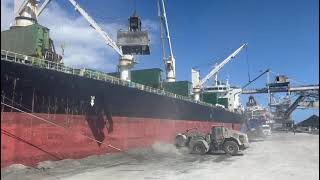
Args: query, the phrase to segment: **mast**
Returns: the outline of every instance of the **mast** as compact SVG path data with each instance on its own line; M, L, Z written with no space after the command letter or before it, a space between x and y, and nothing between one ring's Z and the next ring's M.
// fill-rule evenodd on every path
M14 0L14 10L15 22L15 26L28 26L36 23L37 21L37 1L35 0Z
M157 0L158 10L158 15L160 19L160 29L162 45L162 50L163 60L165 64L166 74L166 78L168 82L174 82L176 81L175 66L175 59L173 53L170 35L168 24L167 16L166 13L165 4L164 0L161 0L161 2L160 4L160 0ZM169 50L169 55L167 58L166 54L166 50L164 34L166 36L168 48ZM163 30L163 25L164 27L164 33Z

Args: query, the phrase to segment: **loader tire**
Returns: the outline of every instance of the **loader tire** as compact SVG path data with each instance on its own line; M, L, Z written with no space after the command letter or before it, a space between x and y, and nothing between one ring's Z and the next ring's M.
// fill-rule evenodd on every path
M233 141L226 141L223 146L224 151L228 154L232 155L236 155L238 153L239 149L239 147L237 143Z
M208 151L207 150L204 144L200 142L199 142L195 144L192 149L192 153L197 154L204 154Z
M184 135L178 134L180 135L177 135L175 140L175 144L177 148L184 147L187 145L187 137Z

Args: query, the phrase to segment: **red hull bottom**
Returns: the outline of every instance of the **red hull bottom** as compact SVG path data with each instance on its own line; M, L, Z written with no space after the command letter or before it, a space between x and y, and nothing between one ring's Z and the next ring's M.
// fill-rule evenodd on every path
M209 132L211 125L218 125L222 123L164 119L144 118L120 117L112 117L113 121L113 130L110 134L103 124L88 123L84 116L80 115L61 115L33 114L66 128L58 127L26 114L13 112L3 112L1 115L1 167L5 167L17 163L31 166L35 165L39 162L47 160L72 159L82 158L91 155L103 154L118 151L107 146L109 144L122 150L126 150L134 148L146 147L158 141L173 143L176 134L190 128L196 127L204 132ZM240 124L223 123L225 127L232 129L240 130ZM92 139L103 141L100 145ZM85 136L91 137L91 139Z

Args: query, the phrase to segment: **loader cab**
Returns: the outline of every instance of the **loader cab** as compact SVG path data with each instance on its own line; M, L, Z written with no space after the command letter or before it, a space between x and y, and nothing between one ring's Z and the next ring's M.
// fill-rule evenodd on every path
M211 131L211 137L210 137L213 142L216 143L220 144L221 143L224 141L224 136L225 130L224 126L212 126Z

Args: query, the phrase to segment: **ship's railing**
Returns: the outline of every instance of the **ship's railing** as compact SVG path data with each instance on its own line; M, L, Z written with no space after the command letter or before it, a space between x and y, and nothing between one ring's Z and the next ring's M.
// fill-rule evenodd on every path
M27 65L35 67L48 69L57 71L69 74L80 76L103 81L109 82L113 84L120 85L145 91L178 99L207 106L214 107L214 105L200 101L196 101L191 98L176 94L166 91L141 84L133 82L124 81L120 79L103 72L93 70L84 68L80 69L65 66L64 64L50 61L17 53L5 50L1 50L1 60Z

